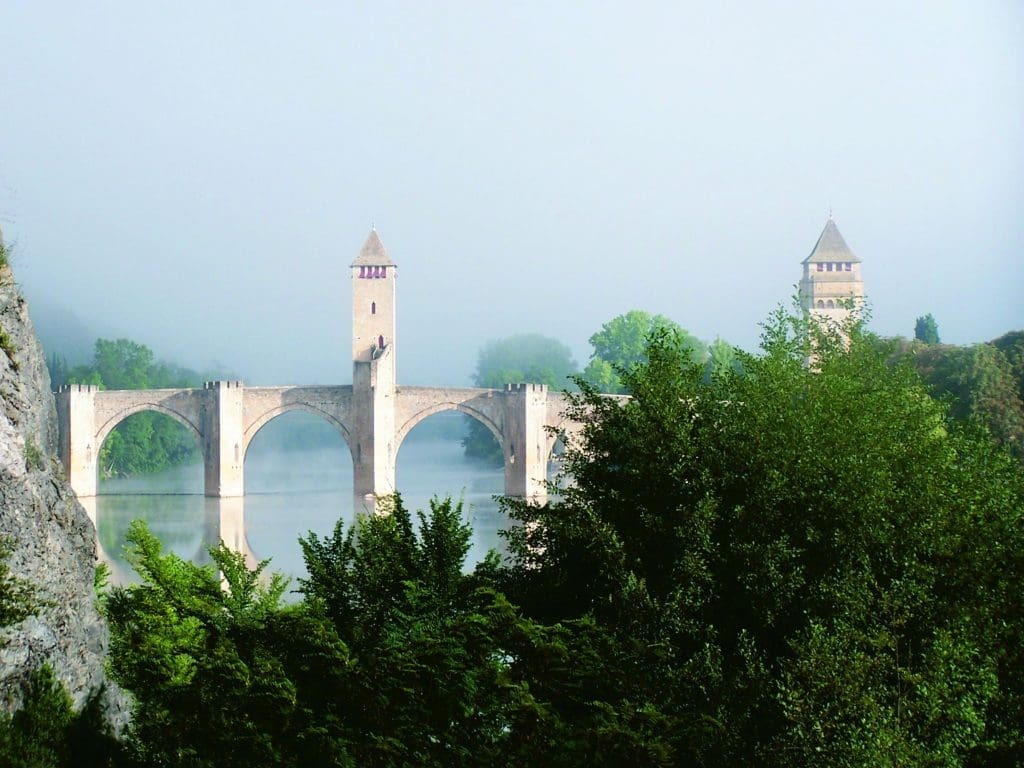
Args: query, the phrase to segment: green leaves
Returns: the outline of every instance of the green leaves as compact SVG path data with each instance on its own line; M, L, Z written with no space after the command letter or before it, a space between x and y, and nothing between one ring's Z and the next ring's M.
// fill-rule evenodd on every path
M639 310L632 310L607 322L589 340L593 350L590 360L581 377L600 392L619 393L626 391L621 377L623 373L646 361L649 340L654 335L672 339L673 343L694 363L703 362L706 354L705 345L674 322L661 315L652 315Z
M506 508L524 524L509 536L515 562L504 573L506 589L529 615L547 622L592 618L612 639L607 663L631 670L660 668L631 645L639 637L665 651L660 677L692 694L681 698L651 682L644 690L656 712L674 722L721 724L707 731L692 728L673 744L673 753L731 764L962 764L997 736L1003 745L1020 745L1021 732L1005 726L1020 709L1020 677L1004 654L1021 645L1022 623L1009 583L1019 584L1020 562L1007 562L1005 540L1021 547L1022 474L980 436L959 432L908 367L888 364L855 323L825 330L780 310L765 323L761 355L736 354L738 365L721 365L708 377L667 332L653 336L646 360L624 371L622 381L632 400L612 403L588 388L577 398L571 415L587 424L584 443L566 457L574 481L561 500L539 509L511 502ZM615 689L601 689L606 702L618 701Z
M144 583L111 593L112 668L136 697L134 741L141 762L234 765L750 765L809 766L1018 764L1024 757L1024 526L1024 480L1019 465L978 430L959 428L907 365L891 364L856 322L822 329L781 310L766 322L759 355L717 346L713 366L697 360L671 327L655 332L642 358L619 372L631 399L606 398L584 381L568 414L585 425L582 443L571 445L564 460L574 482L543 508L508 499L510 562L490 558L468 574L465 563L470 533L459 504L435 500L427 511L412 516L397 496L380 504L382 513L301 541L309 576L300 582L301 602L283 605L284 583L223 548L212 553L220 574L164 554L145 530L132 529L133 557Z

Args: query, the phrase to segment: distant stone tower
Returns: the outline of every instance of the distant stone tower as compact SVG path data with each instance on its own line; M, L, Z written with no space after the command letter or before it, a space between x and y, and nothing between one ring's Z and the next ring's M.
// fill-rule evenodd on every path
M389 256L375 230L371 230L360 252L352 264L353 310L352 340L353 344L353 362L368 362L381 356L385 349L390 349L392 361L394 357L396 314L395 290L396 286L396 266Z
M803 275L800 285L801 305L820 321L831 321L841 323L848 319L853 309L861 307L864 299L864 287L861 272L861 261L850 249L830 216L810 255L803 261Z

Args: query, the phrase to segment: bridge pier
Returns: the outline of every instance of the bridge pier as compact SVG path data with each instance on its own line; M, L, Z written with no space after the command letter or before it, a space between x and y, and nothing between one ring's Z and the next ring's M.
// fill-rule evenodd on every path
M395 492L397 453L395 426L395 408L396 392L393 352L392 347L384 347L374 359L353 361L353 412L354 427L352 434L355 444L352 451L354 463L353 471L354 493L357 509L363 507L373 512L377 498Z
M542 505L548 496L546 483L548 459L547 451L548 437L546 430L548 403L548 388L545 384L521 384L507 384L504 393L506 405L505 439L503 448L505 455L505 494L523 498Z
M243 384L239 381L217 381L205 383L205 402L203 408L203 446L205 495L209 497L238 497L244 495L244 441Z
M55 397L60 427L59 452L71 486L78 497L92 497L97 494L98 480L98 456L101 445L96 442L95 416L95 400L98 386L86 384L70 384L61 386Z

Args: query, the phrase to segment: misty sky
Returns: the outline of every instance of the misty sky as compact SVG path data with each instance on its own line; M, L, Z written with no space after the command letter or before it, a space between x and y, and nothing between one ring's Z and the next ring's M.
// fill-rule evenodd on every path
M707 341L719 336L748 349L756 345L759 321L790 296L831 206L837 226L862 262L876 332L912 336L915 317L933 312L946 342L986 341L1024 323L1024 5L1016 0L899 2L429 3L63 3L5 0L0 9L0 221L24 292L39 312L64 311L92 335L125 336L147 343L161 356L199 369L216 363L255 384L350 382L350 265L373 223L399 268L398 375L405 384L467 383L482 342L519 332L543 332L569 343L581 366L589 353L588 338L603 322L634 307L665 314Z

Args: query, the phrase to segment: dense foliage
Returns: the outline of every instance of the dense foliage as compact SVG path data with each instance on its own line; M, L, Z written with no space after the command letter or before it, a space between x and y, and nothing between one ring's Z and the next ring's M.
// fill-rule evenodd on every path
M569 348L557 340L538 334L522 334L488 342L480 350L473 378L476 387L501 388L508 383L530 383L545 384L555 390L563 390L574 385L571 378L578 370ZM503 460L501 449L488 429L475 419L467 421L467 433L462 442L466 456L500 466Z
M948 400L952 415L961 421L974 423L986 428L999 443L1008 447L1013 454L1024 461L1024 331L1014 331L988 343L963 347L951 345L894 342L893 358L909 360L926 383L932 396Z
M137 697L130 743L138 761L147 765L237 766L384 765L451 766L518 764L505 750L511 740L510 724L533 713L528 688L511 677L507 650L513 639L529 643L530 631L507 600L485 585L485 579L462 573L470 536L460 506L438 501L416 526L397 497L386 515L361 518L357 526L322 539L313 534L302 542L310 575L301 585L304 601L282 605L283 583L276 579L261 585L261 567L248 571L239 556L223 548L212 552L224 583L213 568L194 566L160 550L159 543L141 526L131 530L132 557L144 578L143 585L113 591L107 603L113 634L111 664L114 674Z
M640 310L632 310L605 323L589 340L593 350L590 361L582 373L583 379L599 392L610 393L621 393L626 392L621 374L646 361L648 340L653 333L670 335L693 362L703 362L708 351L703 343L676 323L662 315L653 315Z
M213 378L176 365L156 360L153 351L142 344L125 339L112 340L96 339L92 361L88 364L70 368L60 359L51 356L48 362L52 386L57 387L65 383L85 383L98 385L105 389L136 389L200 387L205 378ZM129 417L112 431L104 443L99 457L101 474L106 477L151 473L198 460L199 450L194 438L185 428L168 417L155 412L142 412Z
M915 339L926 344L940 344L940 339L937 322L932 315L929 313L925 315L917 318L915 324Z
M809 340L804 324L779 314L765 328L762 356L742 356L743 376L727 370L703 384L704 374L664 333L649 349L649 361L623 376L633 399L623 407L586 391L578 400L575 417L589 420L585 446L567 457L574 480L561 501L539 509L509 502L523 525L512 532L515 561L504 573L506 594L537 621L592 620L608 637L603 671L584 711L651 712L643 744L673 764L734 765L1017 765L1024 759L1023 621L1019 598L1024 572L1024 485L1019 467L987 439L952 424L907 366L892 366L852 327L848 352L838 334ZM803 366L813 343L816 373Z
M223 548L213 553L218 572L168 556L142 527L132 529L133 556L144 582L109 594L113 672L137 699L129 747L141 765L571 766L576 765L959 766L1016 765L1024 761L1024 476L1018 463L981 432L962 426L927 390L910 366L895 363L855 325L829 336L779 312L765 327L762 352L710 369L695 362L670 331L657 332L643 360L621 374L632 400L613 402L587 386L575 399L573 415L587 424L584 443L570 447L566 460L575 481L543 508L509 499L511 560L489 559L465 573L469 534L458 506L438 501L415 521L397 498L384 514L302 541L308 573L295 603L282 603L284 586Z

